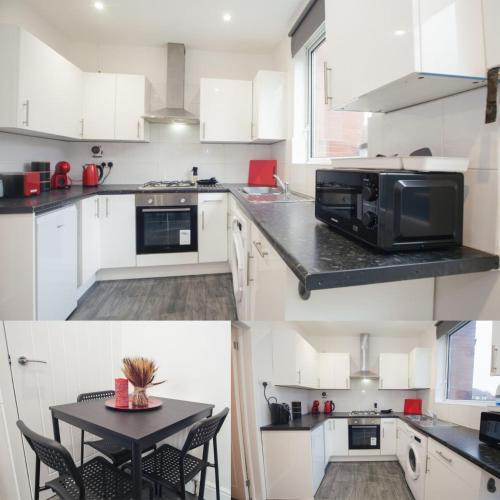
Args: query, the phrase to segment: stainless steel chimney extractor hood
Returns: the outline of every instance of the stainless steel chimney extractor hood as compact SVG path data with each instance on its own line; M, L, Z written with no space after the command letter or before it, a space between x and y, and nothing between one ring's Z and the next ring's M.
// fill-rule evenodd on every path
M145 120L152 123L179 123L198 124L199 120L196 116L184 109L185 68L185 45L176 43L167 43L167 92L166 107L155 111L144 116Z
M369 369L369 334L365 333L360 333L360 370L352 374L350 378L355 378L378 379L379 375Z

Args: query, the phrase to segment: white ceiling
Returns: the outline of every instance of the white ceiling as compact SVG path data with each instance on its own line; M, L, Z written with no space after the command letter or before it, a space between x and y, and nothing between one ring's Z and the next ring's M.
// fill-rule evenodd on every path
M135 45L159 45L168 42L184 43L191 48L263 54L271 51L287 34L291 22L304 3L304 0L102 0L105 6L104 10L99 11L94 8L94 0L23 0L37 12L65 35L74 41L93 43ZM224 22L222 18L225 13L230 13L232 18L231 22Z
M416 321L390 321L384 322L362 321L343 321L333 322L311 321L309 322L294 322L293 324L297 330L305 336L357 336L361 333L369 333L374 336L397 337L416 337L433 327L434 322Z

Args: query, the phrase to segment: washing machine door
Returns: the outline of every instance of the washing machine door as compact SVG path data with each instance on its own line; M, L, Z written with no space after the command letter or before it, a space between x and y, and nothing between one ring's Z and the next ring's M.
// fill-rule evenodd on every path
M236 303L240 304L243 298L244 286L245 264L244 247L241 232L241 225L238 220L234 217L232 225L232 253L231 268L233 280L233 287Z
M417 480L420 476L422 468L421 457L419 453L419 449L415 442L410 442L407 452L406 461L406 472L409 478L413 480Z

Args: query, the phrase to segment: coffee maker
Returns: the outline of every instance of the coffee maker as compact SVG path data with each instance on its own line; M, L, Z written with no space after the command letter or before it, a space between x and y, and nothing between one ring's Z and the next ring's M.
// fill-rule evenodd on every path
M55 167L55 171L51 179L51 189L68 189L71 185L71 180L69 174L71 167L70 162L62 161L57 163Z

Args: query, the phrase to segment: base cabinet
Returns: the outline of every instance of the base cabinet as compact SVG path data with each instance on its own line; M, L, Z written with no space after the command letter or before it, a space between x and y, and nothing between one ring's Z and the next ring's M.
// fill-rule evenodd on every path
M225 262L228 260L228 247L227 240L228 236L227 225L227 193L200 193L198 196L198 263Z
M98 196L94 196L82 200L79 205L79 238L78 252L79 262L78 285L81 286L88 282L100 268L101 260L101 245L99 207L99 200Z
M132 267L136 265L136 238L135 215L135 195L110 195L99 197L100 236L101 248L101 268L119 268Z
M382 418L381 421L380 450L382 456L397 455L397 419L390 419Z
M348 445L348 420L344 418L342 419L330 419L324 424L325 440L325 456L327 463L331 457L347 457L349 452Z

